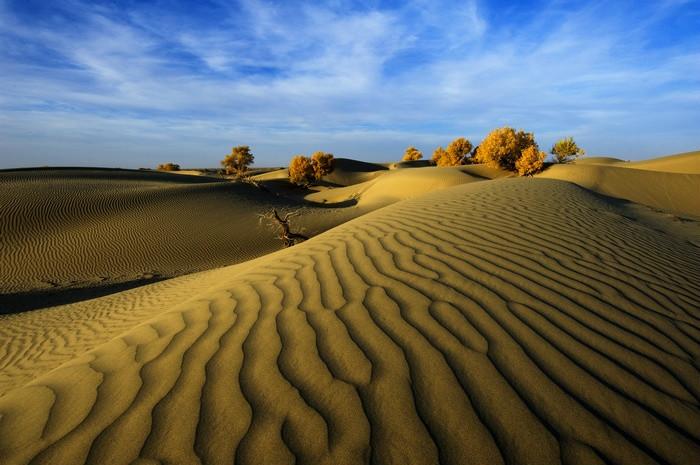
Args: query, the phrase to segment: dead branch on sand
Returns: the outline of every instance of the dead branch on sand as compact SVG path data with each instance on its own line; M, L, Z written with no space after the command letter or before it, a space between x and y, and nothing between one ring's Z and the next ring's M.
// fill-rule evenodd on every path
M282 218L279 214L276 209L272 209L272 210L263 214L259 214L260 219L267 221L268 225L272 226L277 225L279 229L279 238L283 241L284 247L291 247L297 243L309 239L308 237L302 234L291 231L290 222L291 218L298 215L298 212L289 212Z

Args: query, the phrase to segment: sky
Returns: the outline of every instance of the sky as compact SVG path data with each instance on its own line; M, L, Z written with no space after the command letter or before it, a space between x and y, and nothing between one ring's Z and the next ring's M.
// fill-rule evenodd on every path
M492 129L506 125L531 131L546 152L559 137L572 136L589 154L638 159L700 149L700 0L525 1L517 2L476 0L326 1L200 0L196 1L132 0L0 0L0 168L31 166L80 166L149 167L171 161L186 167L215 167L234 145L250 145L258 166L284 166L293 155L323 150L339 156L372 161L396 161L410 144L430 156L435 148L463 135L476 145Z

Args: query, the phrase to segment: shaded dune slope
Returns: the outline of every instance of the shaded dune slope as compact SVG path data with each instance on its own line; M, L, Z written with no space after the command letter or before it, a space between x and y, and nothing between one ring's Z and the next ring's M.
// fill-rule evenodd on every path
M273 229L260 224L257 215L273 207L283 210L299 210L303 214L297 221L297 227L307 227L307 232L313 234L346 220L343 216L329 210L317 211L303 219L309 211L302 203L280 198L246 183L230 183L203 176L188 176L149 172L110 170L59 170L14 171L0 172L0 264L0 293L13 293L104 285L156 277L167 277L239 262L276 250L281 246Z
M623 217L616 207L570 183L537 179L508 179L457 186L393 205L349 222L290 249L262 258L186 301L24 385L0 397L0 462L9 464L142 463L287 463L604 464L695 463L700 455L700 249Z

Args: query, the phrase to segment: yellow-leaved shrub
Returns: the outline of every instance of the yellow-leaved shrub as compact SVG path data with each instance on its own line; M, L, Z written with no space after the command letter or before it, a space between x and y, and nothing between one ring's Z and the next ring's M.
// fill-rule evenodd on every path
M309 185L315 177L315 173L314 166L310 158L302 155L296 155L291 160L288 169L290 182L299 185Z
M584 155L585 155L585 151L577 145L572 137L566 137L556 142L552 147L551 152L554 158L557 163L565 163Z
M403 156L402 161L412 161L419 160L423 158L423 155L421 151L416 148L412 146L407 148Z
M533 133L527 133L522 130L516 131L510 127L504 127L493 130L489 133L479 146L476 156L476 163L484 163L490 166L512 171L516 170L515 164L525 149L532 146L538 149Z
M248 146L237 146L232 148L231 153L224 158L221 162L226 174L235 174L240 176L247 170L249 165L253 163L254 157Z
M311 155L311 162L313 166L314 174L314 178L319 181L323 176L332 172L334 165L334 155L330 153L322 152L324 151L318 151Z
M542 171L546 154L538 149L536 145L530 145L523 150L520 156L515 163L515 167L520 176L531 176L541 171Z

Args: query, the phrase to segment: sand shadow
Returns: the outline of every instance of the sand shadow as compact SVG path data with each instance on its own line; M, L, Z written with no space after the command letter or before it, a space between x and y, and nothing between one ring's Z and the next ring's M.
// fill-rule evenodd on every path
M92 287L78 288L57 288L46 290L7 294L0 294L0 314L14 314L39 309L74 303L104 296L161 281L169 278L157 276L152 278L146 278Z

